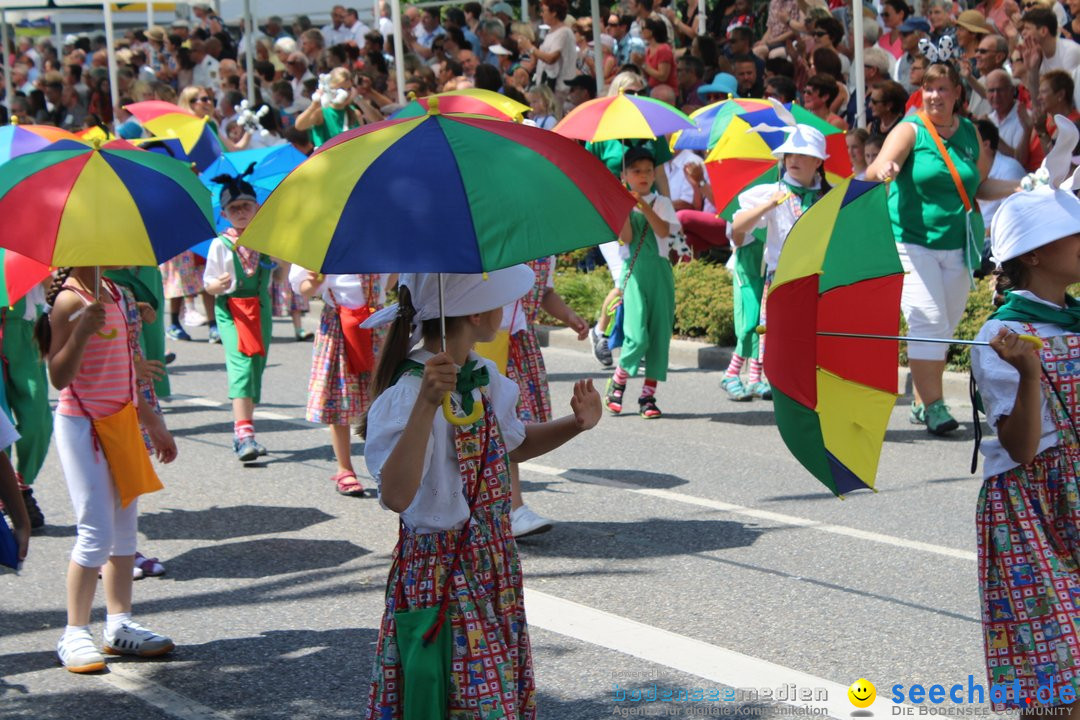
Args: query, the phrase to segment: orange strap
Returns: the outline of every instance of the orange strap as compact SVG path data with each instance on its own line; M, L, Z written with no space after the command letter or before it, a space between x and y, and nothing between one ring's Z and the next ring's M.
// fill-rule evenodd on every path
M962 182L956 167L947 151L941 138L936 128L925 112L920 110L917 114L924 126L930 134L940 152L963 202L966 212L971 212L973 207L968 194Z

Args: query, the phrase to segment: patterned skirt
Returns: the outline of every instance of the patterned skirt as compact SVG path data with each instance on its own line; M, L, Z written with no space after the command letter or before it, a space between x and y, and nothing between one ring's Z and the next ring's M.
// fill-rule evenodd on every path
M294 292L287 278L279 281L275 272L271 283L272 317L283 317L290 316L292 312L308 312L310 308L309 301L302 294Z
M205 266L205 261L190 251L186 251L162 264L160 268L162 274L164 297L167 299L189 297L199 294L203 289L203 273Z
M452 655L448 720L477 720L488 717L503 720L535 720L536 714L532 661L522 593L522 576L517 551L510 529L508 500L475 510L458 570L454 573L447 622L442 631L452 630ZM435 607L450 568L460 531L415 534L407 531L395 552L402 562L394 565L388 583L387 603L379 634L373 678L365 717L369 720L399 720L402 716L403 679L396 645L395 590L400 575L406 608Z
M307 419L312 422L337 425L355 425L370 403L368 396L370 373L356 374L349 369L340 320L334 307L327 304L323 309L314 343L308 392Z
M518 417L525 423L540 423L549 421L552 415L550 393L546 370L539 343L533 328L529 326L526 330L518 332L510 337L506 376L518 384L520 393L517 408Z
M1061 688L1067 685L1080 692L1080 487L1077 470L1080 465L1080 450L1055 447L1038 454L1033 463L987 479L979 496L977 520L979 577L981 592L985 650L989 682L1011 686L1006 702L992 702L995 711L1011 708L1032 709L1022 698L1036 698L1039 686L1054 686L1056 703ZM1012 696L1011 682L1019 680L1021 699Z

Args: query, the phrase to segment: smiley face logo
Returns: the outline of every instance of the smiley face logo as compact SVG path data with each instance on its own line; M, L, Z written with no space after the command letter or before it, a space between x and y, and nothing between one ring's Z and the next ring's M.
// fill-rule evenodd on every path
M875 686L864 678L860 678L848 688L848 697L853 706L860 708L866 708L870 706L876 698L876 690Z

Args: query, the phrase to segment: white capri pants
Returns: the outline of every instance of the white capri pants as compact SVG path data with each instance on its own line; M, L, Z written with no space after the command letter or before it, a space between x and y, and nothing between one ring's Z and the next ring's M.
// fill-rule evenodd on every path
M122 509L104 453L94 449L91 431L92 425L90 419L55 413L54 418L54 435L60 460L69 491L77 524L77 539L70 558L80 566L91 568L101 567L113 556L133 556L137 546L137 525L138 501L134 500L126 508Z
M964 313L970 288L971 276L964 259L962 250L933 250L917 245L898 243L897 248L905 274L901 302L902 312L908 326L908 334L914 337L951 338ZM908 344L908 358L916 360L943 361L946 357L949 345L912 342Z
M625 261L620 252L621 247L618 241L612 241L603 243L598 246L609 268L616 288L620 286Z

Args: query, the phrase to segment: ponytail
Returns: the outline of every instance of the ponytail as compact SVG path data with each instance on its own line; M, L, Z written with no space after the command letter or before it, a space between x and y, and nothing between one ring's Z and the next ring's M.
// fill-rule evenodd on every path
M398 314L391 326L382 347L369 388L369 397L372 402L388 388L392 385L399 367L406 360L411 349L412 321L416 311L412 304L411 294L407 286L398 286ZM361 438L366 438L367 428L367 411L360 418L358 433Z
M820 180L821 192L821 197L824 197L827 193L831 191L832 187L827 181L826 172L824 168L824 160L818 168L818 172Z
M47 359L51 343L51 326L49 313L44 313L36 321L33 333L42 357ZM58 267L49 290L46 296L46 304L50 310L68 278L72 274L73 267Z

